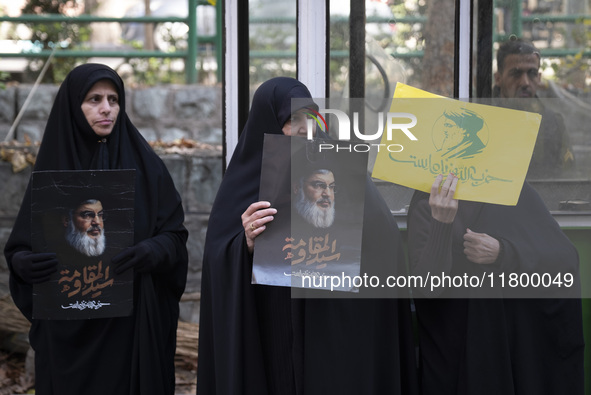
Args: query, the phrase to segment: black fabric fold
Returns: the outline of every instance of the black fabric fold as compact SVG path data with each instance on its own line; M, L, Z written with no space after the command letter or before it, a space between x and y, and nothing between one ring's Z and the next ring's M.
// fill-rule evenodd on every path
M499 394L524 395L584 394L584 350L582 304L580 297L579 261L576 249L560 228L534 189L526 182L523 186L517 206L510 206L460 201L450 237L435 232L429 204L429 195L422 192L416 192L409 208L408 223L410 261L416 266L422 258L427 244L447 243L453 249L450 275L462 275L476 269L495 274L505 271L507 282L510 274L571 273L574 279L572 291L558 293L554 290L542 288L531 289L529 294L510 287L506 281L502 287L497 276L494 298L469 297L466 292L458 293L456 289L448 288L437 299L415 298L419 333L421 392L425 395L495 395ZM467 228L500 239L503 246L503 254L493 265L478 265L469 261L463 251L463 238ZM429 256L421 262L433 262L432 274L444 265L445 257L433 255L428 250ZM537 299L530 296L536 290L540 291ZM428 241L429 236L438 239Z

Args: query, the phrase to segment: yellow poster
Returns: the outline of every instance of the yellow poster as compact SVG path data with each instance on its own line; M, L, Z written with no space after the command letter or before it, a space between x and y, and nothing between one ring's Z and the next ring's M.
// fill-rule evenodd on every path
M372 173L373 177L429 193L436 175L453 173L459 178L455 195L457 199L508 205L516 205L529 166L541 119L539 114L455 100L432 94L398 82L388 116L393 117L413 114L417 124L408 129L417 140L407 140L399 152L379 150ZM388 144L388 133L384 132L381 143Z

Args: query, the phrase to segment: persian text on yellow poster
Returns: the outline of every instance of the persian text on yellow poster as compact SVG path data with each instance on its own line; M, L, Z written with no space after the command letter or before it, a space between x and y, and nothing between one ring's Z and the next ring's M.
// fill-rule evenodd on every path
M416 125L408 129L417 140L407 140L400 152L379 151L372 173L373 177L429 193L435 177L439 174L448 175L451 171L459 178L455 196L457 199L509 205L516 205L529 166L541 119L539 114L479 104L464 102L439 96L403 84L397 83L390 112L412 114L417 120ZM384 131L381 143L387 145L388 132Z

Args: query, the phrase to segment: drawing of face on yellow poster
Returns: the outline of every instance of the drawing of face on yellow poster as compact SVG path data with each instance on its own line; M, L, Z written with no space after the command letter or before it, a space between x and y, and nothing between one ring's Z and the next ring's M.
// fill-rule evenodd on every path
M403 84L397 83L389 115L395 117L399 113L415 115L417 123L409 130L417 139L406 142L400 152L379 150L373 170L373 177L429 193L435 176L453 173L459 178L455 196L458 199L508 205L516 205L529 166L541 119L539 114L473 103L464 102L439 96ZM384 132L381 143L387 145L389 134Z

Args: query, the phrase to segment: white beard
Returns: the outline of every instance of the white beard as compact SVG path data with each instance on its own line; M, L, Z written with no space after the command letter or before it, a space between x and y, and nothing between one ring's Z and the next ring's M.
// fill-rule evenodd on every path
M308 223L317 228L328 228L334 223L335 213L334 201L331 201L331 206L325 209L317 206L316 202L312 202L307 199L302 189L300 188L296 199L295 207L297 211Z
M74 228L72 221L70 221L66 231L66 239L71 246L79 252L90 257L102 255L105 249L105 242L104 229L101 228L101 233L99 237L95 239L88 236L86 232L80 232Z

